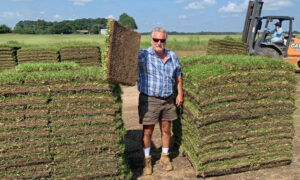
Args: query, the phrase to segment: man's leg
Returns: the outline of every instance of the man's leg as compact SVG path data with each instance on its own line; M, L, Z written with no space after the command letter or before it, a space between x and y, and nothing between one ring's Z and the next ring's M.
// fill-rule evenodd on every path
M170 144L171 132L171 121L168 121L163 120L159 121L159 123L161 132L162 148L169 148ZM167 151L166 154L168 153Z
M150 153L151 143L151 139L152 135L155 125L143 125L143 130L142 143L145 157L144 161L144 165L143 174L146 175L151 175L153 171L152 170L151 157Z
M152 135L155 125L143 125L143 129L142 144L144 149L146 148L150 148L151 144L151 139Z
M168 121L162 120L159 122L160 126L161 133L162 145L162 152L160 161L163 166L164 169L168 171L174 170L173 169L173 167L170 161L169 155L168 151L169 151L170 142L171 134L171 121Z

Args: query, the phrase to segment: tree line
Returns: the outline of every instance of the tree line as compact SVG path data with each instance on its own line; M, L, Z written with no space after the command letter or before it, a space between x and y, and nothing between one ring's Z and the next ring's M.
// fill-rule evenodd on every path
M106 29L107 19L105 18L98 18L94 19L90 18L81 18L83 19L70 20L66 20L59 22L48 22L44 20L40 20L35 21L29 20L20 21L16 24L14 28L12 29L5 25L0 25L0 33L9 33L14 32L12 33L29 34L69 34L76 33L77 30L88 30L89 33L95 34L99 34L101 29ZM128 16L126 13L120 15L118 22L126 27L130 29L136 29L138 28L133 17Z

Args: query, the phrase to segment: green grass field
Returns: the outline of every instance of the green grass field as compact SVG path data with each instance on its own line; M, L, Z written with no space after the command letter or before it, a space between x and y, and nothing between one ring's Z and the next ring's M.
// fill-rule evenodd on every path
M22 49L53 49L57 50L63 47L71 46L75 46L92 45L97 46L104 47L104 43L105 39L104 35L87 34L87 35L76 34L64 35L38 35L16 34L0 34L0 45L8 45L22 47ZM207 44L209 39L213 38L218 39L223 39L228 35L169 35L167 43L167 49L176 50L206 50ZM142 48L146 48L150 46L150 35L142 35L140 47ZM241 39L241 35L230 35L231 38L236 39Z

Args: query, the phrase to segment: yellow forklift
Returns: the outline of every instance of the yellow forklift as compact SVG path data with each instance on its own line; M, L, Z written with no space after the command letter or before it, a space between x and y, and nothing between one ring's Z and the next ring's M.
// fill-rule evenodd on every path
M243 32L242 41L248 45L247 52L248 55L266 56L274 58L281 59L295 65L296 72L300 70L300 39L295 38L295 35L293 35L293 29L292 31L294 17L284 16L267 16L261 17L261 13L263 5L263 0L250 0L249 3ZM270 35L270 29L275 27L270 28L271 22L278 22L282 25L285 24L287 28L281 41L275 42L268 41L267 39ZM263 23L264 26L262 30Z

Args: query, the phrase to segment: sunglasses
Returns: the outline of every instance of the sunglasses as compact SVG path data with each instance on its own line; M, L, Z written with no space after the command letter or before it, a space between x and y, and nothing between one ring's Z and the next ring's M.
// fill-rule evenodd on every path
M160 40L161 43L165 43L166 39L159 39L153 38L151 39L155 42L159 42Z

